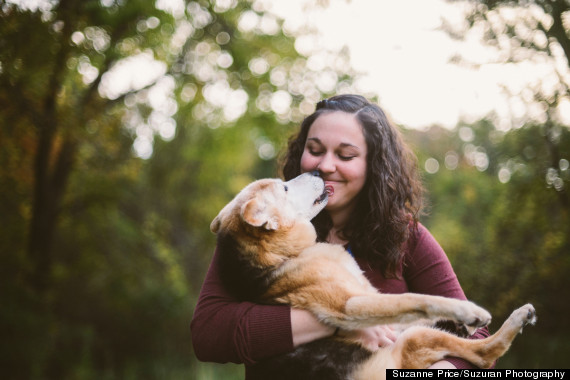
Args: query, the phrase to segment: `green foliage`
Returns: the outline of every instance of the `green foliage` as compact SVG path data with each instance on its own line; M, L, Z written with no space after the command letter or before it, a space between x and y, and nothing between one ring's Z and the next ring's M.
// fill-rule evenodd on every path
M518 300L525 299L533 302L538 307L539 325L530 334L528 342L515 347L506 365L549 368L563 366L570 351L570 334L561 317L568 309L565 300L569 297L570 247L570 207L568 157L570 142L567 120L561 119L561 105L568 100L568 87L567 74L570 63L570 47L569 28L565 20L570 5L565 0L519 2L507 0L470 0L471 10L463 31L450 32L458 38L472 30L483 31L483 41L501 51L499 60L506 63L548 62L552 71L552 85L546 88L540 79L521 92L510 95L528 105L525 117L514 123L524 127L505 133L492 132L489 139L497 147L489 149L491 160L488 173L498 176L501 182L507 182L497 194L485 223L487 230L482 238L480 260L485 263L483 280L470 276L482 302L493 304L497 315L505 315Z
M346 54L322 51L332 59L317 70L308 68L307 58L296 53L293 37L282 32L281 21L250 1L231 2L199 1L181 2L182 7L166 8L167 3L142 0L71 0L32 2L0 2L0 134L0 183L2 228L0 232L0 284L3 376L12 379L167 378L230 378L243 373L242 367L197 364L192 354L189 323L200 286L213 250L214 238L208 227L215 214L235 193L254 178L276 176L276 157L297 122L321 97L350 86L352 76ZM334 79L321 89L312 84L324 73Z
M63 0L40 2L0 2L0 195L0 240L1 358L3 378L15 379L242 378L243 366L199 363L193 357L188 323L215 244L208 227L213 217L234 194L253 179L277 175L277 157L298 124L321 97L351 89L353 75L345 52L317 51L322 64L314 66L294 49L294 38L282 31L280 21L253 2L239 1L224 9L224 2L204 1L187 2L182 9L159 9L154 1ZM435 174L425 174L431 210L425 221L448 252L469 297L492 310L497 322L520 303L531 301L538 306L539 325L516 344L506 363L513 366L560 366L570 334L558 316L565 315L569 273L568 169L569 129L556 124L532 125L505 133L496 131L492 122L484 120L472 125L459 125L456 130L406 131L423 165L427 158L437 158L440 168ZM145 74L129 75L142 61ZM535 356L534 342L545 349Z
M424 145L419 162L435 157L442 161L449 152L455 152L459 158L457 165L442 165L439 171L433 174L425 174L426 186L429 190L431 212L424 221L447 252L468 297L489 309L494 317L493 332L516 307L528 302L535 304L539 318L537 326L527 328L523 337L517 339L506 359L499 362L503 368L559 368L564 365L570 347L569 343L570 331L560 316L570 312L568 304L564 300L570 296L570 225L568 152L570 152L570 130L561 126L530 125L503 134L491 128L488 122L483 121L471 126L460 125L455 131L434 130L425 132L408 131L409 138L417 145ZM485 170L477 166L472 152L484 153L489 161ZM468 141L459 138L468 127L475 133L467 133Z

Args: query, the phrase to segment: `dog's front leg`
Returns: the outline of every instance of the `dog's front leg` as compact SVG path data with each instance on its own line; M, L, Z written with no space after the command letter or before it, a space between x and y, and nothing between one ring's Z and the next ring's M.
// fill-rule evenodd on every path
M486 326L491 320L491 316L487 311L471 302L436 296L431 296L408 293L398 295L386 294L369 294L351 297L347 300L342 317L337 320L332 320L328 323L347 329L353 329L381 324L408 323L427 318L433 320L445 319L452 320L472 328Z

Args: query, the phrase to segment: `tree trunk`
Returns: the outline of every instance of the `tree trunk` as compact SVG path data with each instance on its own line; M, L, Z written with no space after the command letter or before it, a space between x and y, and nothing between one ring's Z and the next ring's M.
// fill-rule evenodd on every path
M33 195L32 214L28 239L28 252L32 263L31 274L31 284L38 293L43 293L49 289L53 258L53 245L59 211L75 158L76 144L70 137L66 138L58 151L55 151L55 136L56 125L53 119L44 123L40 130L34 170L35 181Z

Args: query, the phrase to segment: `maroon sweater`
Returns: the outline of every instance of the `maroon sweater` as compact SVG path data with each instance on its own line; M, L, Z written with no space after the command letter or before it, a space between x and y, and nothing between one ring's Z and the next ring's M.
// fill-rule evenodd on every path
M255 363L271 356L292 351L293 347L290 313L290 307L286 305L260 305L248 302L239 302L224 289L219 275L219 256L216 250L201 291L191 324L192 341L195 353L199 361L244 363L246 367L246 379L255 380ZM399 269L400 279L385 279L379 271L370 268L366 261L357 259L358 263L371 283L383 293L399 294L409 292L463 299L467 299L443 250L426 228L420 224L416 235L404 247L405 252L404 259ZM468 362L455 358L448 358L457 368L473 368ZM487 328L478 330L472 338L483 338L489 335Z

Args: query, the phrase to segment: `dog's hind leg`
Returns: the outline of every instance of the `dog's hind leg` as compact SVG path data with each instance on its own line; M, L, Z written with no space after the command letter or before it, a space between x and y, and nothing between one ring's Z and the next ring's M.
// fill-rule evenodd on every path
M535 311L532 305L528 304L514 311L495 334L485 339L466 339L438 330L421 327L414 327L406 330L396 343L392 353L397 365L401 368L426 368L447 356L460 357L481 368L488 368L500 357L506 353L517 334L521 332L523 327L528 324L533 324L536 320Z

